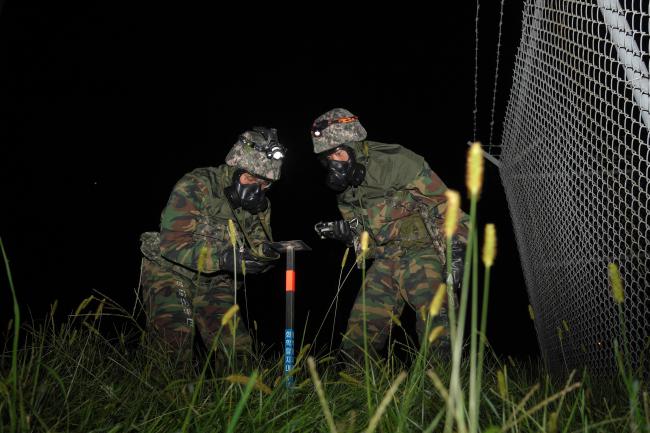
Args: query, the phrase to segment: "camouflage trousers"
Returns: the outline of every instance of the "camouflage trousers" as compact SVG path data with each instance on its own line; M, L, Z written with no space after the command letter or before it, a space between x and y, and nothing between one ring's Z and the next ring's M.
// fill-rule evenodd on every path
M222 317L234 303L233 278L228 274L220 274L212 278L202 277L193 280L144 257L143 259L141 281L141 287L144 305L147 315L147 326L164 342L171 352L175 352L181 359L191 359L192 351L192 343L195 327L199 330L200 335L207 348L211 347L214 337L220 335L219 344L231 349L234 339L236 351L249 349L251 345L251 338L241 319L238 315L233 337L232 329L228 326L222 328L221 323Z
M416 314L416 329L420 344L425 337L426 319L430 303L439 285L443 280L443 266L432 249L422 249L417 251L412 251L397 258L385 259L376 259L366 273L366 319L369 348L377 352L383 349L395 323L395 319L399 318L405 308L412 308ZM359 349L363 347L363 326L364 314L362 290L360 290L355 301L348 323L346 335L343 341L343 350L355 358L362 356ZM438 315L432 318L430 330L440 325L448 329L447 309L445 305ZM435 341L433 345L444 352L450 349L448 334Z

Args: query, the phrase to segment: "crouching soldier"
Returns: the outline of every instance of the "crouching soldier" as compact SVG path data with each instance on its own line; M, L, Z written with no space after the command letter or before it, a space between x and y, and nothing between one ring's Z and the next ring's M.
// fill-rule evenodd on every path
M367 133L357 117L345 109L336 108L318 117L313 124L311 134L315 152L327 168L327 184L337 195L338 207L344 219L332 223L324 236L344 242L349 246L359 243L355 236L364 230L369 233L370 247L366 257L375 260L366 275L366 314L369 343L374 350L380 351L386 343L394 317L399 317L406 306L415 310L417 317L417 333L421 342L424 337L425 323L422 311L426 311L439 284L445 281L446 244L444 236L444 219L447 206L445 192L448 188L421 156L398 144L388 144L366 140ZM363 348L363 301L359 291L349 319L346 337L343 342L343 350L355 358L359 358L359 348ZM453 244L452 263L454 285L458 286L461 280L468 221L467 215L461 213L460 225ZM433 327L441 325L448 329L446 308L433 318ZM436 346L448 355L449 337L437 340ZM350 226L350 220L359 225L355 232Z
M221 327L222 316L235 304L236 292L241 286L241 277L234 288L234 273L256 274L266 271L280 256L271 249L270 203L265 194L273 182L279 178L285 149L277 140L276 130L260 127L243 133L227 155L225 163L216 167L198 168L183 176L174 187L168 202L161 215L160 232L148 232L141 235L142 267L141 288L149 329L165 343L168 350L186 361L191 359L193 334L196 326L205 345L209 348ZM251 347L251 338L242 320L238 320L235 332L235 350L246 351ZM230 333L224 329L219 343L231 347L234 341ZM236 248L233 249L229 220L234 223Z

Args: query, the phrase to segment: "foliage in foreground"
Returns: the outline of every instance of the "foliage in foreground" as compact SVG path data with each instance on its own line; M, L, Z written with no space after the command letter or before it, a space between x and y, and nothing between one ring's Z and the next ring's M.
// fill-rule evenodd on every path
M610 382L593 383L585 372L573 372L561 380L553 380L537 365L504 364L487 352L485 336L490 269L494 260L496 238L492 227L486 230L482 260L485 267L481 316L478 312L478 233L476 226L476 209L482 178L482 162L478 143L469 151L467 184L471 202L469 235L459 308L449 308L449 329L429 329L432 317L438 314L444 299L452 306L453 294L441 283L426 314L426 332L420 349L410 349L408 366L395 359L391 350L385 360L363 349L363 360L345 356L312 358L308 346L302 348L292 372L296 384L288 388L281 358L274 362L254 354L238 356L221 346L222 336L228 337L237 318L237 306L224 316L221 331L200 361L190 364L175 360L158 341L149 338L133 315L108 299L86 299L64 325L56 325L51 314L44 322L21 327L19 309L4 248L0 240L13 301L14 315L13 334L0 354L0 433L41 431L46 432L361 432L535 432L649 432L650 404L646 388L631 369L626 340L613 342L620 375ZM616 264L609 264L614 300L619 306L622 336L626 335L621 305L625 295ZM448 253L457 222L449 210L445 224ZM450 333L451 354L442 353L437 344L442 331ZM101 327L104 320L124 320L125 326L110 333ZM361 263L364 274L367 233L362 239ZM448 196L449 206L460 201L453 193ZM468 312L469 336L464 339ZM369 347L364 326L364 348ZM365 284L361 288L365 300Z

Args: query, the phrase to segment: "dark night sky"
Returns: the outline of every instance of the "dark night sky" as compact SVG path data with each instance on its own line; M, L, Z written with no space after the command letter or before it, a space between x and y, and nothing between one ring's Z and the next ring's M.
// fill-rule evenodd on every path
M10 256L22 310L40 318L56 298L65 314L97 288L125 305L132 305L139 272L138 234L158 228L159 216L174 183L192 168L220 164L239 132L256 125L277 127L281 141L290 149L281 180L271 193L275 239L303 239L316 250L298 257L298 328L303 327L309 310L306 340L310 339L335 291L343 248L335 242L318 240L312 228L315 222L338 218L334 195L323 186L323 174L312 154L309 127L316 116L339 105L359 115L372 140L399 143L423 155L448 186L464 191L464 155L472 133L474 78L474 4L456 7L436 5L434 10L392 9L357 11L348 6L322 4L319 10L252 10L227 12L221 7L103 2L78 5L9 0L0 14L0 120L2 207L0 233ZM496 222L500 253L493 271L489 337L499 354L537 355L536 337L527 310L528 301L506 200L495 167L488 164L485 189L480 204L480 223ZM282 265L273 272L249 281L249 308L263 328L262 339L266 344L281 341L284 316ZM481 8L479 83L478 139L488 141L499 4L485 1ZM519 33L522 6L511 0L506 5L495 137L499 137ZM0 324L3 328L11 313L4 271L0 299ZM358 276L343 292L339 316L346 317L358 286Z

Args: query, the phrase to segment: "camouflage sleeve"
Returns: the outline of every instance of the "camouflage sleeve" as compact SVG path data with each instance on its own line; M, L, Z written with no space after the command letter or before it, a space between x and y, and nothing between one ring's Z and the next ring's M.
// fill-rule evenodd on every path
M406 187L410 192L411 196L417 201L425 204L432 209L435 219L435 223L440 225L440 232L444 234L444 218L446 214L447 202L445 192L448 188L435 172L424 162L423 168L414 180L411 181ZM459 224L456 236L464 243L467 243L467 237L469 225L469 216L460 209L459 216Z
M343 219L348 220L348 221L354 219L356 215L355 214L352 206L345 204L339 203L338 206Z
M223 252L229 245L225 240L224 231L226 227L215 227L208 224L209 219L204 206L204 199L209 192L205 184L198 178L187 174L175 185L168 202L161 215L160 245L162 256L171 261L193 270L205 273L211 273L219 270L219 259Z
M259 247L263 242L272 240L272 235L270 223L271 211L271 207L270 204L265 211L257 215L251 216L251 220L249 237L253 248L258 254L262 255L262 251Z

